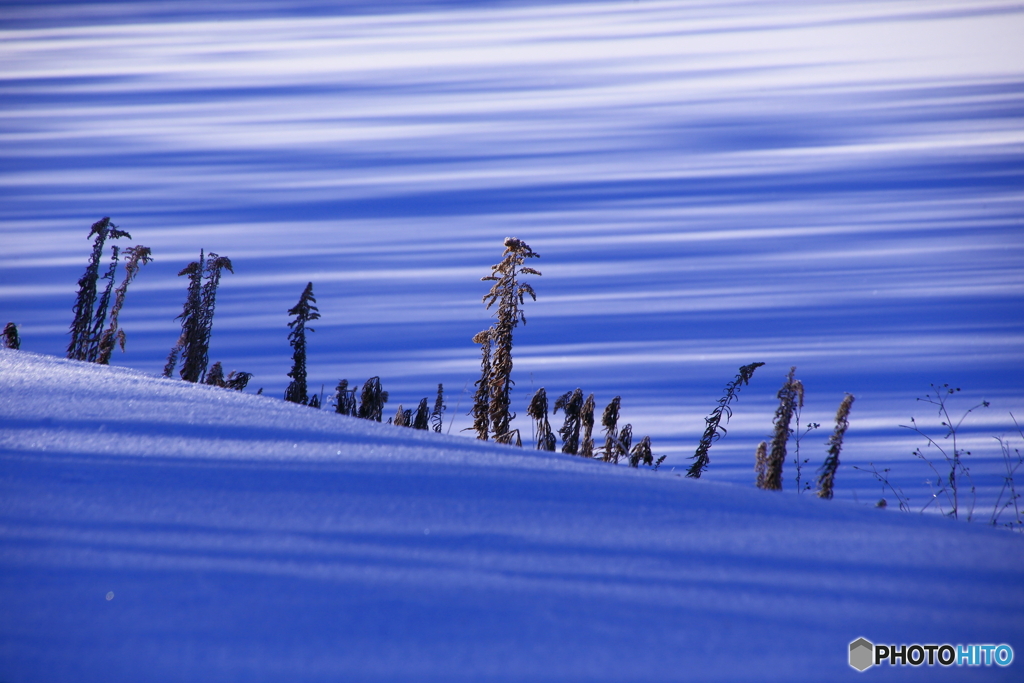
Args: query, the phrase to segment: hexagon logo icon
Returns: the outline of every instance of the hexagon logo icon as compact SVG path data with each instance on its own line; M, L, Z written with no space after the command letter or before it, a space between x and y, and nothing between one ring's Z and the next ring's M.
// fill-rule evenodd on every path
M849 644L849 662L850 666L862 672L873 665L874 654L873 651L874 647L872 643L864 638L859 638Z

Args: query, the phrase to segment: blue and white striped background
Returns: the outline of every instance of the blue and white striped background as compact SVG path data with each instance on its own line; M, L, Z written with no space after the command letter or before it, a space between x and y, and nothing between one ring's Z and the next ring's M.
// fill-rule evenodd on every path
M174 340L186 283L174 275L203 248L231 257L236 269L222 284L210 358L256 374L251 386L280 397L288 380L287 311L311 279L323 317L310 340L310 381L317 386L380 375L393 400L409 407L443 381L463 428L479 357L469 337L490 323L479 301L505 235L519 236L540 253L538 295L516 337L516 404L526 433L525 402L538 385L555 394L580 386L604 404L615 393L623 396L623 417L677 468L686 464L722 387L745 362L767 361L741 396L729 436L713 448L709 479L750 484L753 446L769 432L775 392L791 364L808 389L804 418L824 425L802 445L813 466L821 462L830 418L846 390L856 394L845 462L888 462L917 505L926 502L925 468L909 456L920 441L897 427L913 416L935 423L916 401L936 381L964 387L963 407L985 398L993 405L967 420L984 486L996 486L994 435L1013 434L1009 411L1024 419L1024 8L1019 3L952 0L921 2L725 2L403 3L381 11L376 4L202 3L28 3L0 8L0 302L3 318L20 323L25 349L62 356L76 285L89 249L88 225L106 214L155 254L131 289L122 321L129 349L114 362L158 373ZM877 499L878 488L866 474L842 470L839 496Z

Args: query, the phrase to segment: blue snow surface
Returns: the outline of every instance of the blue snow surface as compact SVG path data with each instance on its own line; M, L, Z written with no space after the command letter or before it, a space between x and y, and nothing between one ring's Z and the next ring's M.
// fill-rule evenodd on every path
M328 395L342 377L355 384L377 375L392 397L388 409L414 406L444 383L456 435L465 427L480 358L470 338L493 321L480 301L506 236L518 236L541 255L525 325L515 331L514 423L533 445L526 404L539 386L555 397L579 386L602 406L620 394L623 415L675 472L688 466L713 405L742 364L765 362L739 396L727 436L713 446L707 479L751 485L754 447L771 433L776 393L791 365L806 389L801 425L821 424L800 440L801 480L814 479L843 394L856 395L835 495L869 505L894 493L856 467L885 469L915 510L950 511L932 498L947 468L941 453L906 428L912 417L943 446L941 417L923 398L933 383L963 389L950 402L954 419L987 400L962 423L958 446L969 452L979 517L992 518L1006 473L996 437L1021 440L1010 415L1024 419L1024 12L1019 2L941 0L932 2L446 2L4 3L0 24L0 314L19 325L26 350L59 356L67 345L76 285L90 252L89 225L105 215L155 253L130 290L121 321L129 339L113 362L158 376L177 335L186 282L175 275L204 250L232 258L218 296L210 359L255 374L250 390L282 397L291 363L286 313L311 280L322 316L309 340L310 385ZM797 490L793 445L784 488ZM936 466L936 473L911 454L919 446Z
M991 526L683 477L667 470L654 471L365 421L250 394L21 351L0 352L0 680L93 682L452 681L841 681L845 680L1020 681L1024 644L1023 537ZM847 664L849 643L863 637L876 644L1006 644L1016 655L1008 666L880 666L861 674Z

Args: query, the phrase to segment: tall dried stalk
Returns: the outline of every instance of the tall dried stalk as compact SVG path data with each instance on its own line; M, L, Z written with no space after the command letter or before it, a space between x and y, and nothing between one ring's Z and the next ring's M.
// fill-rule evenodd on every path
M491 357L491 328L477 333L473 338L473 342L481 345L481 377L475 383L476 388L473 407L471 413L474 419L473 425L470 429L476 430L478 440L488 440L490 424L489 415L490 393Z
M521 322L525 324L525 316L521 308L526 294L536 301L536 295L531 285L518 280L519 276L527 274L542 275L537 270L523 265L526 259L539 257L524 241L509 236L504 242L503 259L492 267L492 275L482 278L482 281L494 281L490 292L482 298L488 310L497 302L496 322L490 327L489 342L492 347L488 391L489 398L488 415L491 433L496 441L508 442L511 437L510 421L515 417L510 412L510 392L514 383L511 378L512 367L513 330Z
M98 338L97 332L103 329L106 310L106 305L102 305L102 317L97 315L97 285L99 278L99 269L105 243L107 239L131 238L129 233L121 230L111 222L109 217L105 217L91 225L89 237L95 236L91 255L85 272L79 280L76 302L73 307L74 319L69 331L71 339L67 348L67 359L88 360L90 353L94 354ZM117 250L114 249L112 266L116 264ZM109 280L113 282L113 271L108 269ZM95 328L100 317L98 330Z
M557 399L554 405L553 413L556 414L560 408L564 411L565 419L563 427L558 429L563 441L562 453L578 455L581 426L581 413L583 405L583 394L581 388L577 388L573 391L566 393Z
M580 419L583 429L583 433L579 453L583 457L591 458L594 457L594 449L593 434L595 402L593 394L589 394L582 407L580 413Z
M848 418L854 399L852 394L847 393L837 410L836 419L836 425L833 433L829 439L828 455L820 471L818 482L817 496L826 499L832 499L835 474L839 464L839 457L842 447L844 437L849 425Z
M211 252L207 258L201 249L200 259L187 265L177 275L189 277L188 292L182 313L176 318L182 320L182 332L175 346L171 349L164 370L164 376L171 377L180 355L182 363L180 375L183 380L193 382L201 381L207 369L217 290L223 269L234 272L230 259Z
M308 327L308 323L320 319L313 290L313 284L309 282L303 292L297 304L287 311L294 318L287 324L291 331L288 336L293 349L293 367L287 375L293 379L285 391L285 400L293 403L308 404L306 361L306 331L314 332L314 328Z
M545 389L541 387L533 396L528 407L528 415L535 420L536 428L536 446L537 450L555 451L556 445L556 438L552 432L548 418L548 402Z
M729 404L737 396L741 386L748 384L756 369L764 365L763 361L750 364L740 367L737 376L726 386L725 393L719 400L717 406L707 418L705 431L695 453L691 458L695 460L687 472L686 476L692 478L700 478L701 474L706 470L709 463L708 451L712 444L728 432L720 423L724 414L727 424L733 414Z
M179 375L186 381L198 382L204 368L200 366L198 358L203 355L200 349L203 336L201 327L202 323L202 277L205 265L205 252L201 250L200 259L189 264L179 272L178 276L188 276L189 281L186 299L182 313L176 318L182 321L182 331L178 341L170 353L163 373L169 377L173 371L179 353L184 363Z
M89 334L89 341L85 359L90 362L96 362L100 354L100 343L114 287L114 283L120 254L120 247L112 245L110 262L107 271L103 277L107 282L103 292L99 297L93 320L93 326Z
M443 422L443 414L446 408L444 401L444 393L443 384L439 383L433 409L430 416L430 424L433 432L438 433L442 432Z
M766 469L761 488L769 490L782 490L782 473L786 456L787 442L791 432L790 426L794 412L798 405L803 406L803 387L799 380L794 380L795 366L791 369L777 395L780 402L775 415L773 436L769 453L767 458Z
M617 455L616 445L619 434L617 425L621 400L621 396L615 396L603 411L601 422L604 428L605 436L604 454L602 459L607 462L612 461Z
M125 275L121 284L114 293L114 304L110 312L110 323L100 339L98 347L99 353L96 362L103 364L108 364L116 341L123 352L125 350L126 336L123 330L119 328L118 321L120 312L123 307L128 287L138 273L142 265L146 265L152 260L150 248L141 245L137 245L126 250Z

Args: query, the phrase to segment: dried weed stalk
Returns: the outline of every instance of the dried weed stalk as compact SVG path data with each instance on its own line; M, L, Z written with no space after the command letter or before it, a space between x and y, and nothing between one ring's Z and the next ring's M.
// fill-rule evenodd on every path
M442 432L443 422L443 414L446 408L444 401L444 393L443 384L439 383L433 409L430 416L430 424L433 432L438 433Z
M613 461L617 454L616 445L619 433L617 426L621 401L621 396L615 396L603 411L601 422L604 428L605 440L602 459L607 462Z
M487 383L489 400L488 413L490 432L497 442L511 443L510 422L514 417L510 412L510 394L513 383L511 376L513 365L512 359L513 331L520 322L526 323L525 315L521 309L526 294L536 301L536 295L531 285L517 280L522 274L542 275L536 270L524 265L526 259L539 257L524 241L509 236L504 242L503 259L492 267L492 275L482 278L482 281L494 281L490 292L482 298L488 310L497 302L496 321L490 329L488 341L491 346L490 371Z
M594 458L594 449L593 434L595 402L593 394L589 394L582 407L580 413L580 420L582 424L583 432L579 453L581 457Z
M839 464L839 458L845 434L849 426L848 417L855 398L852 394L847 393L837 410L835 430L829 439L828 455L819 472L817 497L827 499L832 499L835 474Z
M294 317L287 325L291 330L288 337L293 350L293 367L287 375L293 379L286 390L284 400L305 405L309 403L307 391L306 351L306 331L315 332L307 324L320 318L313 290L313 284L309 282L301 295L299 300L295 306L288 310L288 314ZM319 407L319 399L316 406Z
M119 315L123 307L128 287L138 273L142 265L150 263L152 259L150 248L141 245L137 245L126 250L125 274L121 284L114 293L114 303L109 316L110 320L109 325L100 338L98 345L98 355L96 362L103 364L108 364L116 341L123 353L125 349L126 337L124 332L118 325Z
M102 301L97 307L97 291L100 263L102 259L104 246L107 239L131 238L129 233L121 230L111 222L109 217L105 217L91 225L89 237L94 237L92 252L85 272L79 280L76 301L73 307L74 319L69 331L71 339L67 348L67 358L78 360L94 360L98 352L99 335L105 324L106 310L112 286L118 253L117 247L112 249L112 260L105 277L109 281Z
M548 418L548 403L545 388L541 387L537 390L532 398L527 411L529 416L535 421L536 443L536 449L553 452L556 447L556 438L552 432Z
M20 349L21 341L17 326L14 322L8 322L4 328L2 335L2 340L3 348L6 348L16 350Z
M577 388L573 391L565 393L555 401L553 412L556 415L559 409L563 410L565 418L563 426L559 430L563 443L562 452L567 454L578 455L580 433L582 425L581 418L581 413L583 405L583 394L581 388Z
M688 470L686 476L690 478L700 478L701 474L706 470L709 463L708 452L712 444L728 432L726 428L720 424L723 414L727 424L733 413L729 404L738 394L740 387L748 384L756 369L764 365L763 361L750 364L740 367L737 376L726 386L724 395L719 399L718 405L706 419L706 429L694 455L690 458L695 460Z
M774 431L763 479L759 478L759 487L768 490L782 490L782 475L786 454L787 442L791 432L790 425L795 411L798 407L803 405L803 387L799 380L794 380L795 366L791 369L777 395L780 402L773 421Z

